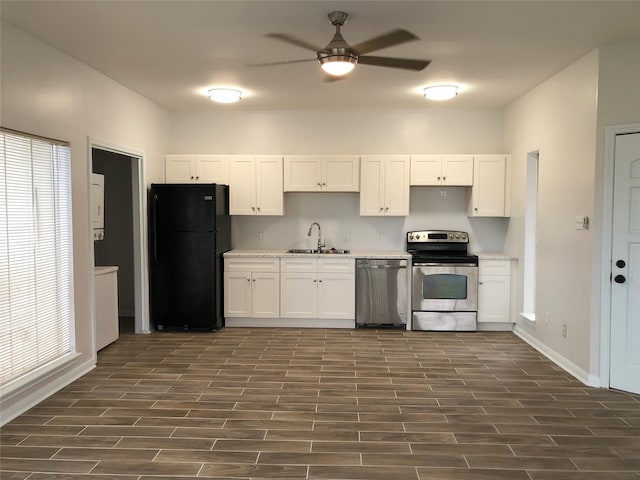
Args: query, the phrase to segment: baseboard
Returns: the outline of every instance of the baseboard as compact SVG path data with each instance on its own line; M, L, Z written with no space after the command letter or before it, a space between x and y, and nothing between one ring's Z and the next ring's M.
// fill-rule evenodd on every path
M225 317L225 327L267 327L271 328L275 327L296 328L355 328L355 320L331 319L304 319L282 318L247 318Z
M35 406L71 383L89 372L95 368L95 359L91 358L85 362L62 374L51 381L45 382L39 387L37 385L28 393L20 397L19 401L8 401L3 403L0 415L0 426L4 425Z
M592 379L588 372L585 371L572 362L545 345L518 326L516 325L513 331L516 335L541 353L557 365L572 375L584 384L590 386L599 386L596 384L592 384Z

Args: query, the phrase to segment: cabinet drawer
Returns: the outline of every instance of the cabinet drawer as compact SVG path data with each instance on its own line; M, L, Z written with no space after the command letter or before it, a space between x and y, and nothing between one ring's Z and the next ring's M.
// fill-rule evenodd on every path
M511 263L509 260L485 260L479 259L479 275L510 275L510 271Z
M318 272L323 273L355 273L355 259L351 258L324 258L320 257L322 258L318 258Z
M230 257L228 258L224 258L224 267L225 271L266 272L279 272L279 258L261 257Z
M280 267L282 272L291 273L301 272L310 273L317 273L318 261L315 256L310 256L308 257L285 257L280 259Z

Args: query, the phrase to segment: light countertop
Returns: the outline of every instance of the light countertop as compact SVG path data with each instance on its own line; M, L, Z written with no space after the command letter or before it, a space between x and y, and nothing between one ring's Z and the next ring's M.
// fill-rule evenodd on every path
M479 258L479 260L502 260L517 261L517 257L507 254L502 253L486 252L481 253L475 253Z
M298 253L286 253L286 250L244 250L236 249L224 253L224 257L240 257L244 256L261 257L306 257L313 255L325 258L387 258L392 258L411 259L411 255L406 252L400 251L374 250L352 250L347 254L320 254Z

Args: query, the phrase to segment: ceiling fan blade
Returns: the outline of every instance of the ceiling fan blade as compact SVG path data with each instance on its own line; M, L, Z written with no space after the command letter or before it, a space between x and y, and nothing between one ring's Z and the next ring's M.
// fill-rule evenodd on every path
M324 51L324 47L320 47L311 43L288 34L273 33L264 35L269 38L272 38L286 42L315 52L319 52Z
M405 69L417 71L422 70L432 62L427 60L397 58L373 56L358 56L358 63L360 64L384 67Z
M272 62L260 63L250 64L247 66L254 67L258 67L269 66L278 65L293 64L297 63L310 62L314 61L317 62L317 58L312 58L314 59L304 59L298 60L282 61Z
M358 55L365 54L377 50L419 39L419 38L411 32L401 29L394 30L351 47L352 50Z

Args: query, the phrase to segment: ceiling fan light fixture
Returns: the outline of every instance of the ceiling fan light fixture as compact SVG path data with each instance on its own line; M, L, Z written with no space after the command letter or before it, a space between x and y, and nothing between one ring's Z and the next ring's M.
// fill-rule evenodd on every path
M352 71L357 63L358 60L356 56L349 54L343 54L341 55L319 55L318 58L322 69L328 74L332 76L342 76L346 75Z
M208 90L208 95L211 100L218 103L233 103L237 102L242 99L242 93L240 90L227 88L216 88Z
M431 100L447 100L455 97L458 93L458 87L454 85L434 85L436 86L425 87L423 91L425 98Z

